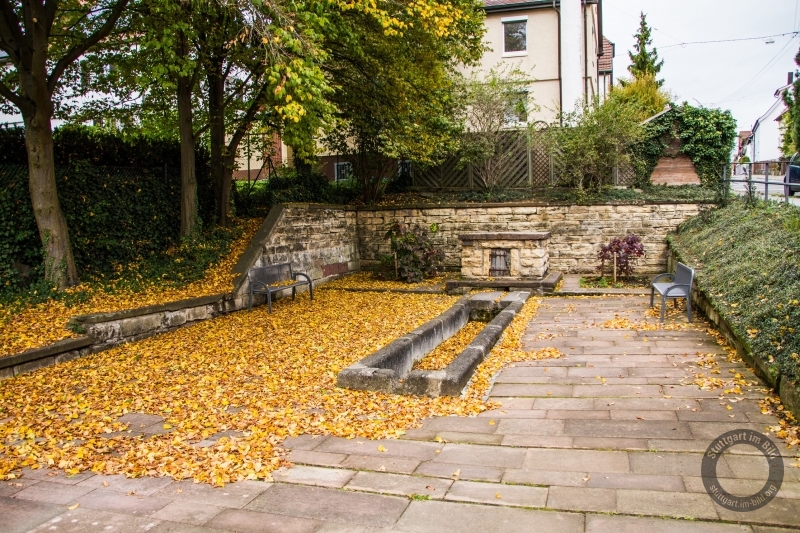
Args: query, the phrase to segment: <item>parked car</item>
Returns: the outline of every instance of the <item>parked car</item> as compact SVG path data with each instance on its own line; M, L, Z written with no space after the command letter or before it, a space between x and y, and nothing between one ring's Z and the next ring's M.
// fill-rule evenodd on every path
M785 195L794 196L795 192L800 191L800 160L798 160L798 153L795 153L790 160L789 164L787 166L787 170L784 179L784 187Z

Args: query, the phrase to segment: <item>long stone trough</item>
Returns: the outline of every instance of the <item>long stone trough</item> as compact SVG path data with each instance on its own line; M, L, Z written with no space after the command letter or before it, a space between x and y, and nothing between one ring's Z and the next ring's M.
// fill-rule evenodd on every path
M501 299L502 292L491 292L462 297L447 311L350 366L340 371L337 377L337 385L344 388L379 391L388 393L431 396L459 396L468 383L477 367L489 353L529 297L529 291L512 292ZM413 370L414 364L460 330L470 320L489 322L471 342L444 370Z

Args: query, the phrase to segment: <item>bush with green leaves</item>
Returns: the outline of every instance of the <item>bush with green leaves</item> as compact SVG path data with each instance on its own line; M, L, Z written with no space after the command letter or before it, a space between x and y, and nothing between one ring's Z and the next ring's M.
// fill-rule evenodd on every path
M544 139L548 146L550 153L554 154L554 163L562 184L581 190L588 189L596 190L612 183L614 168L631 163L631 147L644 139L644 131L639 122L639 109L617 100L610 99L602 103L596 99L589 104L577 107L574 111L561 114L562 127L552 126L547 129Z
M429 229L416 224L408 224L395 220L388 225L388 230L385 237L390 240L398 278L410 283L421 282L423 278L437 275L441 264L444 259L444 253L442 249L435 246L430 237L438 232L438 224L432 224Z
M735 200L725 207L706 212L683 223L674 234L668 236L669 245L678 255L681 261L695 268L697 285L711 300L714 307L755 357L762 360L774 378L780 376L795 386L800 385L800 267L800 207L760 201L749 207L744 200Z

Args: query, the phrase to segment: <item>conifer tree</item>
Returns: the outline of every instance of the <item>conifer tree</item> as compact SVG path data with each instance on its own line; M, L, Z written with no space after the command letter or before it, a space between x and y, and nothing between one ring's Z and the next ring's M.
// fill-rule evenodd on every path
M631 51L628 52L632 64L627 68L634 78L638 79L648 74L656 78L660 71L663 65L663 60L659 60L657 50L653 48L649 50L648 47L652 44L651 29L647 23L645 14L641 11L640 18L640 25L638 31L634 36L636 40L634 47L635 53ZM663 84L663 80L656 80L659 87Z

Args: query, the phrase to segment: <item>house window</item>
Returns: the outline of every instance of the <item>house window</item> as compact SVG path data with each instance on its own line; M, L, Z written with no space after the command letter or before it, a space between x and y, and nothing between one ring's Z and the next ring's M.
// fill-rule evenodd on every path
M528 91L520 91L508 96L507 107L505 113L505 125L508 127L518 126L518 125L527 123L528 117L528 108L527 110L528 95Z
M527 50L527 17L510 17L501 19L503 24L504 46L504 55L512 54L515 55L524 55Z
M334 166L335 174L335 182L343 181L351 179L352 175L352 166L351 162L336 162Z

